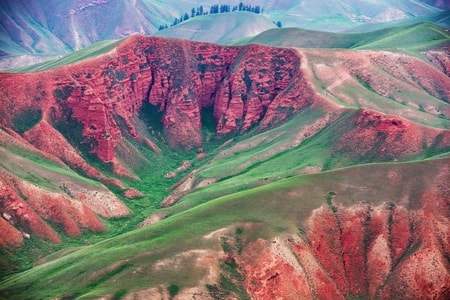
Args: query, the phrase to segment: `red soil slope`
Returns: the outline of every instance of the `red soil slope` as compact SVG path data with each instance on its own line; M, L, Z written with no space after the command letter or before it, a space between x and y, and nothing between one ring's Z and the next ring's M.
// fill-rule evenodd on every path
M380 205L363 202L350 207L345 207L332 200L328 206L323 206L313 211L305 226L306 230L304 234L279 237L270 241L258 240L244 249L242 255L237 258L242 271L245 275L245 286L253 299L344 299L358 297L389 299L448 299L450 295L450 264L448 257L450 250L450 213L448 180L450 176L449 166L443 166L440 172L436 174L435 183L417 198L418 202L404 205L398 205L387 201Z
M349 120L348 119L349 130L341 135L336 142L333 150L343 154L347 157L353 157L370 161L373 159L377 161L403 159L416 156L421 153L426 148L433 149L433 151L445 151L450 149L450 131L446 130L423 126L413 123L400 117L386 115L370 110L362 109Z
M44 71L24 74L0 73L0 124L1 128L0 143L13 141L28 151L41 154L60 165L67 165L78 172L114 187L125 188L119 180L109 178L93 167L79 154L78 148L87 145L92 153L102 161L111 163L117 176L133 177L132 173L117 158L118 147L125 135L131 136L157 153L161 152L138 120L142 107L150 115L144 116L156 124L161 123L166 140L171 147L184 150L202 147L202 118L214 119L218 136L242 133L254 127L263 130L273 127L319 99L310 82L313 77L305 72L310 67L321 81L319 69L308 66L301 53L295 50L257 45L234 47L159 38L134 36L123 41L110 52L78 63ZM29 230L52 241L60 240L42 220L49 220L62 224L68 234L77 236L82 228L103 229L96 215L108 217L125 215L129 213L116 197L98 199L91 193L53 194L5 172L0 175L6 188L3 198L23 200L27 216L33 215L34 225L20 213L11 213L12 219L25 223ZM417 152L424 148L440 149L450 144L448 131L422 127L399 118L382 115L372 111L362 111L361 115L349 125L350 130L339 137L334 150L357 156L376 155L391 159ZM445 87L449 80L444 74L448 68L448 61L430 52L429 57L441 70L409 56L397 54L385 59L386 53L357 55L352 51L340 51L338 57L346 71L368 83L378 94L384 94L384 82L372 77L359 62L375 65L384 72L417 86L430 94L448 101L449 91ZM322 58L327 55L318 50L307 50L306 56ZM126 196L132 198L140 195L138 191L123 192ZM26 192L41 195L30 200ZM5 205L1 209L9 214L13 209ZM402 68L412 75L404 78ZM400 64L400 70L390 66ZM429 74L435 81L427 80ZM444 118L447 112L443 109Z
M35 148L16 133L10 130L6 132L0 129L0 212L2 219L0 223L0 247L14 247L22 245L24 237L28 238L35 236L58 243L62 240L47 221L61 225L66 234L73 236L79 236L84 228L93 231L101 231L105 229L98 215L109 218L129 215L129 209L111 192L106 187L99 184L88 184L81 180L57 172L34 163L31 159L15 154L13 150L23 154L45 157L48 161L60 166L60 171L69 168L53 153L58 149L41 147L42 150ZM47 136L46 143L57 141L60 134L51 127L47 132L58 134ZM72 148L61 149L85 162ZM42 181L52 183L46 187L40 186L37 182ZM26 138L31 138L34 128L25 134ZM95 169L85 163L80 167L85 166L98 173ZM23 178L16 174L24 174ZM39 125L35 127L43 128ZM65 155L60 157L65 159ZM46 124L42 122L38 124Z

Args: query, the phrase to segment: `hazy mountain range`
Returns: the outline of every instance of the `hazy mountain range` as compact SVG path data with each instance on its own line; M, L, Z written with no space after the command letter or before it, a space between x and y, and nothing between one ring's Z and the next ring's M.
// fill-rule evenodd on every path
M134 34L153 35L184 38L202 41L228 43L232 40L255 35L269 29L275 22L281 22L282 26L334 32L354 29L366 24L403 20L440 12L450 7L442 1L431 2L406 0L398 1L315 1L248 1L244 4L262 7L262 13L257 16L229 12L227 16L215 15L216 18L205 16L197 16L188 22L184 22L174 28L157 32L160 26L173 24L174 19L182 17L186 13L191 17L191 10L203 6L205 14L209 12L211 6L217 4L238 5L241 1L231 1L224 3L213 1L204 1L194 2L190 1L108 0L49 0L45 1L29 0L7 0L0 3L0 45L1 65L3 69L35 63L64 55L103 40L118 39ZM450 24L447 17L443 24ZM366 31L373 30L367 26Z

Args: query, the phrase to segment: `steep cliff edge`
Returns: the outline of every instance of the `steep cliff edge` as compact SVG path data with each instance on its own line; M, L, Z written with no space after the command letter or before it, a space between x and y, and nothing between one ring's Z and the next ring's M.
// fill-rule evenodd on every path
M90 151L104 162L112 162L118 165L115 149L125 132L138 140L144 140L145 134L137 130L133 119L137 117L144 102L149 102L156 117L160 115L164 127L163 131L170 147L187 150L202 146L201 119L204 108L212 107L217 133L221 135L243 132L256 125L263 130L278 123L312 102L314 95L301 73L299 54L292 50L253 45L241 47L227 47L211 44L135 36L122 42L109 53L75 64L29 74L1 74L2 89L1 124L24 132L33 129L41 119L57 128L73 125L72 133L90 145ZM40 139L36 134L46 132L35 130L31 142ZM119 127L118 122L124 122L125 128ZM65 148L64 142L60 140L59 145ZM23 125L25 118L29 124Z

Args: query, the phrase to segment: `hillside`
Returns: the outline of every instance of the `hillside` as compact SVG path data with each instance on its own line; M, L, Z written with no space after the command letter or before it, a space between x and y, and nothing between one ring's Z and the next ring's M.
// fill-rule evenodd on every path
M155 297L181 299L198 295L207 298L272 299L378 297L383 299L430 296L445 299L449 292L448 233L450 126L450 63L445 32L431 24L422 24L410 27L393 29L384 35L369 34L358 49L304 49L271 47L259 44L231 46L138 35L119 41L105 41L58 60L13 72L0 73L0 195L1 269L0 296L9 299L34 299L62 297L83 299L102 297L130 299ZM408 44L404 52L372 45L392 46L392 40L425 31L417 43ZM427 33L436 31L437 41Z
M420 23L416 24L396 27L392 27L375 31L360 33L337 33L318 31L314 31L296 28L280 28L268 30L254 37L245 38L235 43L237 45L256 43L275 46L303 48L337 48L360 49L402 49L406 50L410 49L417 50L438 45L446 45L450 44L450 33L443 28L429 23Z
M209 42L224 44L230 43L245 37L254 36L266 30L276 28L275 24L267 18L261 15L245 12L233 12L233 13L203 16L195 17L176 26L156 32L154 36L174 38L181 38L194 41Z
M393 21L374 24L364 24L351 29L345 32L349 33L368 32L391 27L395 27L411 25L418 23L423 23L425 22L432 23L447 29L450 29L450 14L448 10L444 11L435 13L423 16L419 16L401 20L397 21Z

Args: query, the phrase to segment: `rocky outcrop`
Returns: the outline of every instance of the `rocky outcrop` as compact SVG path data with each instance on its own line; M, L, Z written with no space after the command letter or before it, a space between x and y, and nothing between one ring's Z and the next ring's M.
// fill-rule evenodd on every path
M79 236L83 230L100 231L106 230L99 216L108 218L125 216L130 213L127 207L110 191L104 186L97 182L89 181L73 172L61 159L70 162L81 162L77 167L82 171L86 170L94 172L99 180L114 182L103 175L84 161L73 148L59 148L58 141L65 141L61 134L43 121L32 129L24 133L24 137L36 145L34 147L16 133L10 130L0 132L0 212L4 217L0 225L0 235L1 245L8 248L22 245L24 237L32 236L42 238L57 243L61 242L61 238L52 225L58 224L68 236ZM45 138L38 130L49 133Z
M43 188L2 171L0 175L0 213L10 216L1 228L4 233L0 239L6 239L9 232L14 228L24 228L32 234L56 243L60 243L61 239L58 234L47 222L61 225L67 235L75 237L81 235L83 229L94 231L104 231L105 227L98 214L107 218L125 216L129 214L129 210L111 192L100 189L92 189L68 182L63 184L59 192ZM11 242L4 242L5 246L21 245L22 239L12 239L15 235L11 233Z
M419 87L431 95L448 103L450 102L450 91L447 87L450 80L449 75L449 70L450 62L448 58L448 51L443 50L441 51L431 51L423 53L434 65L428 64L418 58L400 53L385 52L381 51L372 53L369 56L370 61L376 66L391 74L398 79L413 86ZM365 81L381 95L385 95L395 98L392 91L387 90L381 85L388 86L388 84L376 82L380 78L373 78L368 74L361 71L362 79ZM436 72L436 66L442 72Z
M119 188L123 188L123 184L116 180L108 178L96 169L87 163L73 147L73 146L68 143L62 134L55 129L43 119L42 121L28 131L24 132L23 137L38 149L45 153L47 153L59 158L70 166L75 170L79 170L89 177L100 180L105 183ZM60 146L65 145L65 148Z
M3 213L8 213L11 217L2 229L2 239L5 240L9 238L8 233L13 224L17 223L34 233L38 237L46 239L56 243L60 243L61 239L55 231L32 209L30 205L19 196L16 191L4 182L0 181L0 190L2 202L1 203L1 209ZM12 245L17 246L22 244L22 240L15 239L15 241Z
M335 143L333 151L340 153L345 153L345 156L356 158L366 161L391 159L392 160L410 158L416 156L423 155L424 147L428 151L445 151L450 150L450 131L418 125L400 117L396 117L365 109L362 109L352 116L347 125L350 125L349 129L340 136Z
M162 154L150 132L163 132L164 138L172 148L183 150L202 148L202 120L207 120L209 126L214 126L218 137L242 133L254 127L264 130L281 122L314 101L314 93L302 75L300 68L301 57L296 51L255 45L232 47L168 39L134 36L121 42L109 52L74 64L32 73L0 73L0 124L4 129L2 141L11 140L22 148L46 157L64 168L68 166L77 172L113 187L121 189L125 197L134 198L143 196L139 191L132 189L125 190L124 184L117 179L109 178L87 162L83 155L89 152L110 165L117 176L138 179L117 157L116 151L124 137L131 138L158 154ZM97 216L114 217L127 215L129 211L113 194L61 184L69 193L46 189L6 172L2 175L8 188L5 197L16 200L4 203L2 210L11 214L16 221L23 224L31 233L58 243L61 239L45 221L49 220L62 225L67 235L78 236L83 228L96 231L105 229ZM177 168L176 173L186 169L188 165ZM20 203L23 207L19 210L12 209Z

